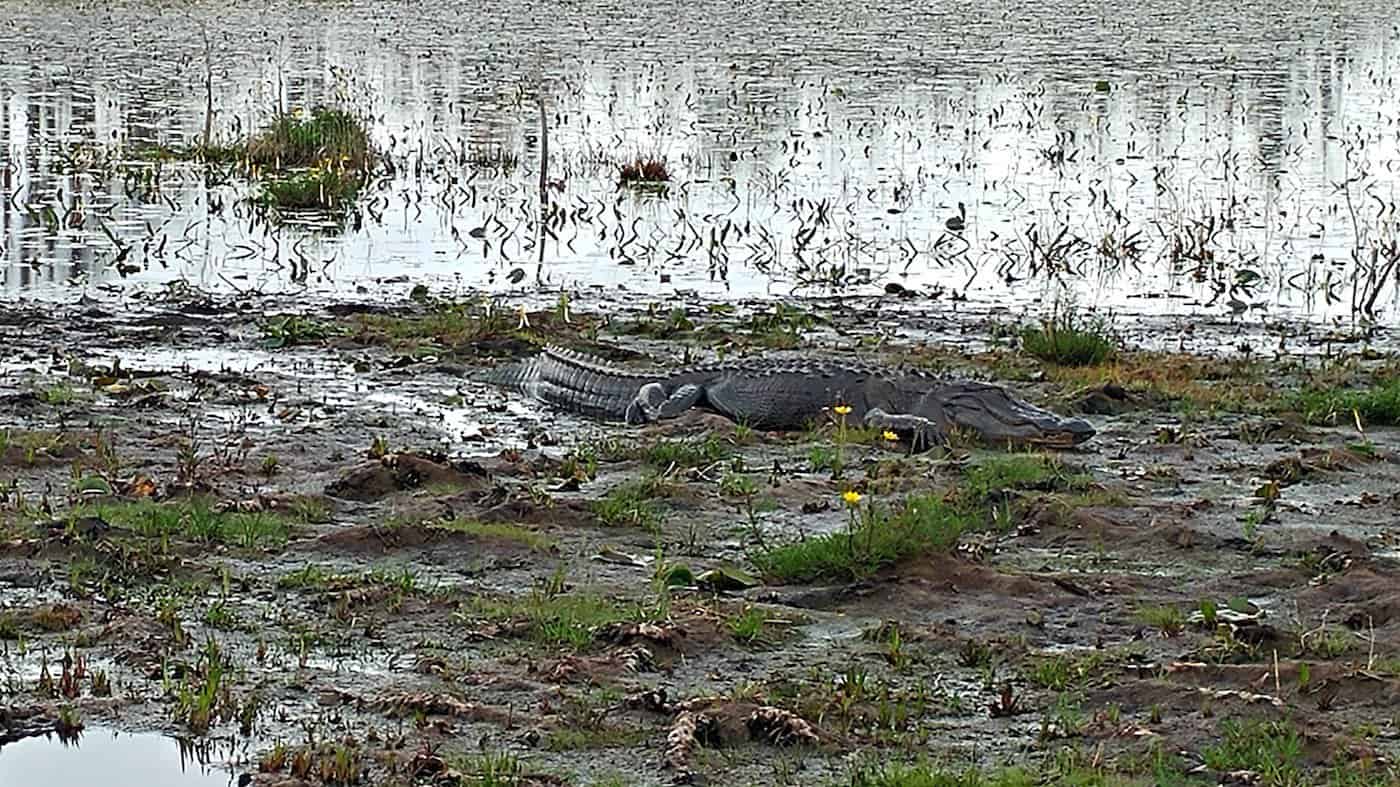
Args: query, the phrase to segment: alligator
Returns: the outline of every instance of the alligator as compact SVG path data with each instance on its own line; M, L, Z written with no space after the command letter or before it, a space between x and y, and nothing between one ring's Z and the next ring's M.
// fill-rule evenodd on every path
M849 423L891 431L917 449L946 444L953 431L975 435L986 443L1064 447L1076 446L1095 435L1094 427L1081 418L1066 418L1015 398L999 385L967 380L947 380L918 369L883 367L859 361L812 359L744 359L702 364L671 370L634 370L617 367L597 357L550 345L534 357L489 369L477 376L479 381L522 392L558 408L594 418L638 425L675 417L693 408L708 410L753 428L768 431L801 429L828 418L844 418Z

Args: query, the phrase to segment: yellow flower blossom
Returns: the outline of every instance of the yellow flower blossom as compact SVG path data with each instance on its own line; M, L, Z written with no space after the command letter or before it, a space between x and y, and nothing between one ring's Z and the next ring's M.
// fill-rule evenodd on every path
M838 405L833 409L836 413L843 416L848 415L852 412L852 408L848 405Z
M891 431L887 430L883 432L882 437L885 441L892 442L896 442L899 440L899 436L895 433Z
M846 504L850 506L854 506L858 504L862 498L861 494L853 490L849 490L843 493L842 497Z

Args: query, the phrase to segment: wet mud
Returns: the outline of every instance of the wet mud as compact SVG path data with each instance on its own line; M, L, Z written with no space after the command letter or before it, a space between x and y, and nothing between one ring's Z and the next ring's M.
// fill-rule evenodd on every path
M1288 761L1314 776L1343 762L1381 774L1395 751L1394 702L1400 682L1400 567L1396 554L1400 436L1393 428L1303 419L1288 394L1324 374L1384 374L1387 352L1319 357L1313 344L1268 361L1218 349L1193 355L1192 388L1143 372L1188 357L1150 348L1115 361L1121 393L999 342L987 319L909 311L900 336L879 336L859 309L841 310L782 349L735 316L728 340L638 334L648 312L581 298L567 325L541 309L510 318L507 340L410 348L354 328L361 312L341 305L297 312L334 332L288 343L278 303L214 298L121 312L93 304L34 311L0 325L4 362L0 601L1 771L44 741L53 763L122 741L191 740L214 750L223 776L251 784L838 784L865 762L941 761L981 769L1062 762L1066 751L1150 784L1154 757L1185 780L1247 779L1251 760L1217 750L1242 723L1297 744ZM820 423L806 432L759 434L701 412L646 428L588 422L471 381L472 370L516 356L547 340L610 353L622 363L671 363L688 354L841 353L998 380L1028 399L1061 411L1085 411L1100 433L1078 449L1027 454L968 441L927 453ZM911 496L976 503L957 537L869 565L798 579L764 556L784 545L850 533L857 512L895 506ZM213 783L198 767L170 784ZM430 307L402 304L405 319Z

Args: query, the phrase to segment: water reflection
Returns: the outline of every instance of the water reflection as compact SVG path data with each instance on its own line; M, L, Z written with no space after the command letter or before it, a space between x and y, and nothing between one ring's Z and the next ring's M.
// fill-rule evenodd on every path
M222 755L208 742L198 744L155 734L126 734L107 729L98 728L85 731L74 740L64 741L56 737L32 737L4 745L0 750L0 784L34 787L69 787L82 784L101 784L113 787L226 787L236 782L232 772L216 764Z
M4 103L4 291L186 279L209 288L345 291L398 277L501 287L516 266L550 284L661 285L736 296L903 285L1014 306L1068 290L1084 302L1135 311L1292 309L1318 316L1348 315L1367 305L1394 320L1395 208L1397 26L1384 3L1350 0L1323 7L1268 3L1015 3L889 2L643 3L446 2L422 9L355 1L328 8L288 3L166 5L133 0L117 4L12 2L0 7L0 96ZM277 111L329 102L364 112L396 167L365 194L360 219L341 233L269 224L246 209L243 179L209 179L195 166L140 160L140 146L191 144L203 136L208 99L215 136L228 140L256 129ZM666 156L678 183L664 199L616 191L616 161L637 154ZM540 269L535 269L540 91L549 106L553 214ZM960 203L966 206L966 229L947 229Z

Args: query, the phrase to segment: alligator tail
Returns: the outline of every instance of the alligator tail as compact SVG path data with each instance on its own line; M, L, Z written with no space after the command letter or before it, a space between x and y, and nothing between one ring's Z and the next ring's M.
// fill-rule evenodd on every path
M537 356L487 370L474 376L474 380L525 393L530 396L568 411L605 419L624 420L629 406L642 386L661 377L616 368L595 357L549 345Z
M475 371L468 376L470 380L511 390L531 393L530 386L540 379L542 355Z

